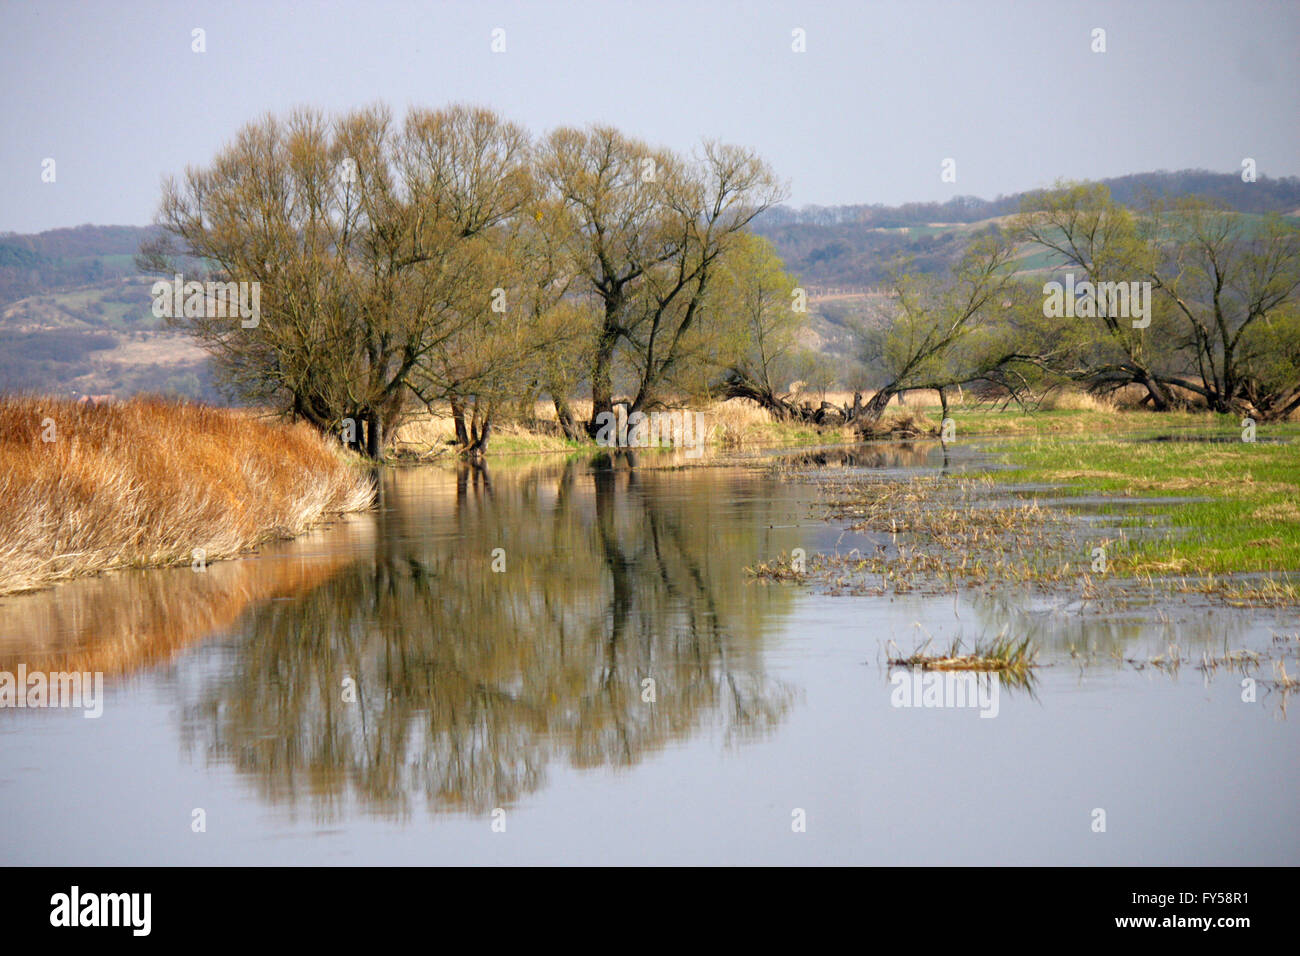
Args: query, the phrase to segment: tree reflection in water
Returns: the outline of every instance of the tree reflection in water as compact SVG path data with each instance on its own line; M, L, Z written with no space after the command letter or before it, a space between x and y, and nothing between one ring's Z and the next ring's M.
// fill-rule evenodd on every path
M559 757L578 767L626 766L688 734L715 732L727 743L767 732L781 720L791 703L791 689L763 673L762 639L795 597L789 589L756 586L744 578L745 565L801 543L790 519L801 500L798 489L748 472L718 469L642 470L622 457L501 475L466 467L453 478L425 468L387 474L373 553L304 595L256 608L244 621L231 668L199 685L183 712L186 743L250 776L269 799L295 804L307 796L322 817L339 815L351 798L373 812L402 816L422 797L432 809L488 810L540 788L549 762ZM495 548L504 549L505 572L492 571ZM355 704L343 700L346 678L355 681ZM645 702L646 679L653 680L654 703Z

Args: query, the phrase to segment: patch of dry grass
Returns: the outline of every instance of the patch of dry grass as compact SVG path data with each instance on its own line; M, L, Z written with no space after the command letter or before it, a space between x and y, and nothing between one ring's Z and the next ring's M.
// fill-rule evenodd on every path
M1300 510L1295 501L1286 501L1273 503L1257 509L1251 513L1251 518L1259 521L1268 522L1300 523Z
M538 402L534 410L536 417L530 421L504 421L494 425L488 451L510 453L571 451L574 446L563 434L556 421L553 404ZM457 454L454 422L449 408L444 413L424 412L411 415L397 428L393 437L395 454L399 458L428 460Z
M803 560L782 554L772 562L763 562L745 568L746 573L750 576L760 580L769 581L803 581L807 579L807 574Z
M814 443L850 443L857 437L852 428L840 425L817 425L776 420L768 411L747 400L731 399L686 405L680 411L699 414L705 444L730 449L762 445L784 445ZM586 445L594 450L594 443L574 442L566 438L559 426L553 403L539 400L531 407L516 411L517 418L499 421L494 427L488 453L571 452ZM413 414L395 431L396 456L426 460L456 453L454 426L449 408L438 408L433 411ZM585 422L592 416L590 400L574 400L569 404L577 422Z
M1110 412L1115 410L1116 404L1108 398L1096 396L1080 391L1062 389L1053 392L1043 397L1037 408L1044 411L1077 411Z
M1005 630L998 637L985 643L976 643L972 649L963 654L959 641L954 640L948 650L937 653L927 653L928 641L909 655L896 654L887 661L892 666L901 666L926 670L998 672L1024 682L1036 664L1037 651L1028 636L1018 640L1008 637Z
M912 438L924 436L937 436L941 430L921 412L910 406L899 408L888 408L877 422L858 426L858 435L863 438L882 438L886 437L905 438Z
M0 565L0 593L37 589L71 577L121 568L192 563L198 550L205 561L231 557L272 538L297 535L330 514L364 509L373 497L370 479L346 459L344 452L306 425L271 424L238 412L148 397L96 407L60 398L0 397Z

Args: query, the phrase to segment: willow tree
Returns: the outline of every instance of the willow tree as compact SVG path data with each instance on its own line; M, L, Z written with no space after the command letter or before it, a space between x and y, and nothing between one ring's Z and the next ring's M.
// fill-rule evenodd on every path
M591 294L600 301L601 315L591 356L592 421L613 407L615 349L626 331L633 296L648 269L669 260L676 251L664 235L655 180L676 162L667 151L657 150L608 126L594 126L586 130L565 127L552 132L540 149L539 171L554 197L566 211L570 266Z
M588 343L592 326L582 305L568 294L574 278L567 270L558 206L549 202L531 202L524 213L494 227L491 247L479 261L481 294L464 305L469 322L433 349L414 377L412 388L428 405L441 398L450 403L457 441L464 453L477 457L486 451L495 422L505 408L532 403L542 388L554 395L561 423L572 437L578 437L571 413L565 418L566 398L573 385L561 370L564 358L571 358Z
M1189 197L1133 211L1113 201L1104 185L1068 184L1028 198L1016 225L1021 238L1050 252L1057 263L1080 272L1079 280L1146 286L1155 291L1149 314L1136 317L1105 295L1093 295L1089 315L1056 322L1063 340L1073 340L1072 348L1058 348L1050 359L1053 367L1097 391L1139 384L1155 410L1172 408L1186 392L1199 396L1211 410L1244 412L1263 418L1281 417L1300 406L1300 379L1288 380L1275 356L1287 348L1290 316L1300 299L1300 230L1275 215L1260 220L1244 217L1212 202Z
M1210 409L1222 413L1242 411L1263 419L1281 418L1300 406L1300 376L1278 375L1293 339L1294 312L1300 304L1300 229L1273 214L1261 220L1247 219L1215 203L1190 197L1152 206L1150 230L1156 249L1148 279L1168 303L1181 334L1176 342L1189 356L1190 374L1168 377L1169 382L1201 396Z
M767 166L752 153L735 147L705 143L700 159L688 160L668 150L654 149L605 125L584 130L565 128L553 132L543 147L539 172L569 217L570 263L585 292L597 298L602 310L591 358L593 420L612 409L619 348L634 391L633 410L639 410L662 397L657 392L685 361L698 326L705 320L708 290L736 238L761 211L778 202L784 193Z
M245 127L206 169L188 169L182 180L167 180L159 216L166 240L143 251L147 264L164 269L171 254L180 253L202 259L219 277L260 284L261 314L252 328L207 314L177 318L213 355L220 376L234 394L271 405L327 431L347 433L348 419L364 429L364 448L372 457L382 455L385 433L401 416L417 371L433 351L471 324L491 278L482 261L491 254L497 229L532 202L528 133L487 110L459 106L437 111L412 110L399 128L384 107L374 107L331 119L313 110L297 110L283 120L269 116Z
M1055 189L1033 194L1026 199L1013 227L1017 237L1049 252L1055 263L1070 268L1076 285L1133 282L1150 272L1150 245L1144 241L1141 224L1128 209L1111 199L1108 188L1100 184L1063 184ZM1094 296L1086 316L1068 316L1057 322L1075 347L1058 355L1061 369L1093 391L1115 390L1131 384L1142 386L1152 407L1162 411L1177 403L1165 379L1170 369L1161 345L1170 335L1163 309L1160 316L1142 316L1135 322L1130 310L1115 308L1109 296Z
M648 269L631 309L631 317L624 334L634 378L630 413L662 403L666 392L691 365L703 371L712 369L716 355L707 349L712 326L726 328L730 316L711 306L710 292L727 270L746 264L747 228L754 218L781 199L784 191L768 166L751 151L712 142L703 145L701 158L692 162L676 161L656 184L665 249L672 249L672 255Z
M207 169L188 168L182 181L167 179L158 218L166 233L142 249L142 266L169 273L176 253L195 257L208 266L207 278L260 284L260 313L252 326L204 309L169 319L191 331L214 357L217 374L231 394L287 409L324 429L335 426L346 413L352 354L353 277L347 254L348 239L358 228L359 212L344 198L349 188L336 174L331 126L321 114L303 109L282 120L273 117L245 126ZM377 113L371 120L383 124L387 118Z
M938 391L942 397L946 389L982 380L1003 383L1014 380L1008 372L1015 363L1027 360L1019 343L1005 335L1007 317L1015 307L1017 287L1011 266L1015 246L999 233L992 232L974 239L948 277L901 275L895 278L891 322L864 342L864 358L884 371L887 379L856 416L869 423L879 420L892 397L905 391L921 389Z
M732 319L730 326L710 345L715 369L720 370L720 382L715 388L725 397L750 399L783 420L799 413L792 403L791 384L808 376L814 356L799 340L805 326L806 313L795 310L796 279L788 273L770 241L751 233L743 237L718 278L710 305Z

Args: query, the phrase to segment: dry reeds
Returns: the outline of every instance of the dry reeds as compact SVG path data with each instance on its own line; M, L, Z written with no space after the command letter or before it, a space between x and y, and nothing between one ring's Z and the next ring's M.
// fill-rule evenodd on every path
M807 579L807 573L802 560L796 560L783 554L771 562L763 562L745 568L746 574L760 580L775 581L802 581Z
M229 558L271 538L297 535L329 514L363 509L373 497L370 479L345 460L344 453L306 425L269 424L237 412L147 397L98 407L58 398L6 397L0 405L0 594L39 588L70 577L127 567L159 566Z

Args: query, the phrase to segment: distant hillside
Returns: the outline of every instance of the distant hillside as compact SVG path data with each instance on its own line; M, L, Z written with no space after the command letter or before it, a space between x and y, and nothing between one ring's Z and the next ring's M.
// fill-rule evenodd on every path
M171 393L217 401L206 357L186 336L168 329L152 313L149 289L153 281L137 274L133 260L143 240L155 234L155 227L85 225L32 235L0 234L0 391L36 391L69 395L127 395L143 392Z
M121 397L142 392L174 394L217 402L206 355L185 334L166 328L161 320L153 317L149 292L153 280L142 276L126 276L29 297L0 308L0 391L34 391L67 395L112 395Z
M126 277L135 273L133 260L142 240L154 233L153 227L84 225L75 228L57 229L34 235L0 233L0 307L27 296Z
M216 401L206 356L181 334L167 329L152 315L148 279L135 274L134 255L156 227L84 225L32 235L0 234L0 391L37 390L46 392L126 395L141 391L172 392ZM856 327L871 317L875 290L888 279L890 265L905 256L913 270L932 272L950 267L970 233L1018 210L1024 193L989 200L961 196L943 203L911 203L900 206L864 205L769 209L756 224L756 230L769 238L810 293L811 315L808 343L833 357L853 352ZM1134 174L1104 181L1118 200L1135 204L1146 196L1202 195L1220 199L1241 213L1300 213L1300 178L1261 179L1248 185L1235 174L1183 171ZM1038 251L1019 260L1021 270L1043 269L1046 255Z
M822 292L831 288L874 286L886 281L890 264L902 257L910 258L910 267L923 272L943 270L954 261L969 230L990 220L1018 213L1025 192L990 200L962 196L943 203L911 203L900 206L866 205L792 208L780 207L767 211L756 224L756 230L773 242L789 268L811 289ZM1300 214L1300 177L1273 179L1261 176L1255 183L1244 183L1238 174L1188 170L1135 174L1103 181L1117 200L1129 204L1140 204L1146 196L1165 197L1196 195L1219 199L1238 212Z

